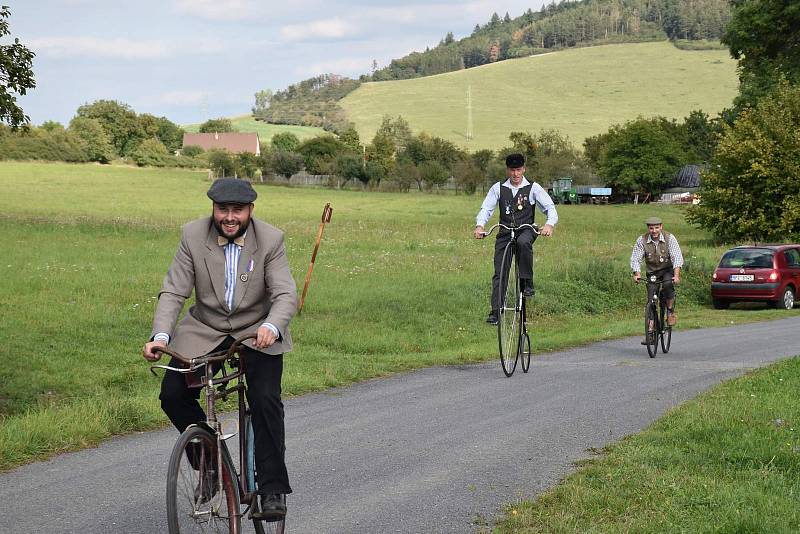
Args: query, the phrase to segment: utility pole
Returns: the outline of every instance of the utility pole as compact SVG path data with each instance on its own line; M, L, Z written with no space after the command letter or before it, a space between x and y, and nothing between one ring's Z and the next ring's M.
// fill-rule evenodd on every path
M467 129L466 136L467 140L473 140L473 123L472 112L471 89L471 85L468 85L467 96L467 111L468 115L467 119Z

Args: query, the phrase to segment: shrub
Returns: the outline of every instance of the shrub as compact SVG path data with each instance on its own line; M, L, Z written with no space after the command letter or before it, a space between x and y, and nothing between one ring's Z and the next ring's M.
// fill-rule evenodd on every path
M130 157L139 166L150 166L161 167L169 165L170 161L169 153L165 146L158 139L152 138L144 141L134 150Z
M181 151L181 155L188 157L197 157L205 152L203 148L197 145L188 145L183 147Z

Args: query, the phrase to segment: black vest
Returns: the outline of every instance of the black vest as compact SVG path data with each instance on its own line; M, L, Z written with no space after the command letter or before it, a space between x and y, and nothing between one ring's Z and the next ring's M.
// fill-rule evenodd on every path
M535 215L533 207L529 201L532 184L527 185L519 188L516 195L512 195L512 191L509 187L500 186L499 208L500 212L500 223L509 226L513 223L518 225L525 224L533 224Z

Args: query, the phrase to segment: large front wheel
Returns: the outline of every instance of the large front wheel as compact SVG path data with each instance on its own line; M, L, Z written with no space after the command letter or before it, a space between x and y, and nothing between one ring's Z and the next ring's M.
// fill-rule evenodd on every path
M498 308L498 334L500 358L504 374L509 378L513 373L518 361L521 339L521 301L520 282L517 262L515 257L513 244L509 243L504 250L500 280L499 294L500 302Z
M222 466L218 466L217 444L215 436L205 429L197 426L192 426L182 433L174 447L169 461L167 483L167 511L169 534L199 533L236 534L240 532L239 499L239 490L234 467L227 450L223 448L221 452Z

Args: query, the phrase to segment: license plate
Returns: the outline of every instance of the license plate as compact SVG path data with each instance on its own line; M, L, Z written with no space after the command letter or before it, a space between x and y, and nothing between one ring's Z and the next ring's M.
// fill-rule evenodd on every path
M754 280L754 276L750 274L734 274L730 275L730 281L735 282L749 282Z

